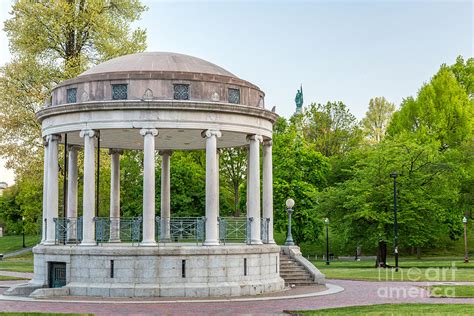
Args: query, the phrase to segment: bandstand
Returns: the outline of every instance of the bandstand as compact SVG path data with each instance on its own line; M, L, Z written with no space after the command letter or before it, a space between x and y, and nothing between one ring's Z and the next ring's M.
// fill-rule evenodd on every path
M76 296L134 297L143 296L194 297L251 295L282 290L285 284L279 273L279 248L273 240L272 159L272 126L278 116L265 108L263 92L256 86L211 63L195 57L172 53L139 53L116 58L98 65L54 88L50 103L37 112L45 142L44 173L43 231L41 243L34 248L34 278L23 290L29 293L38 290L61 288L61 293ZM174 150L206 150L205 216L197 218L176 218L170 208L170 162ZM219 149L248 146L247 218L224 218L219 216ZM143 149L143 215L136 218L120 217L120 188L128 183L120 183L120 155L127 149ZM98 146L108 149L111 157L110 216L106 218L96 216L96 154ZM59 217L58 144L65 144L67 151L67 194L64 217ZM83 150L83 176L82 209L78 211L78 153ZM155 189L155 152L161 155L161 186ZM155 193L160 190L162 205L155 206Z

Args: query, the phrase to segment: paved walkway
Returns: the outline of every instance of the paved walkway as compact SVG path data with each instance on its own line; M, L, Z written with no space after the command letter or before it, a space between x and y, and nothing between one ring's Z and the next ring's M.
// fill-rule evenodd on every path
M429 285L425 282L380 282L337 280L329 280L330 283L345 287L344 291L339 293L325 296L279 300L251 302L185 302L167 303L163 302L157 303L143 301L139 303L128 303L121 301L110 303L106 303L98 301L82 302L46 302L36 301L32 302L18 301L0 301L0 311L7 312L21 311L26 312L32 312L36 311L49 312L90 313L98 315L146 315L150 314L159 315L219 315L240 314L265 315L272 314L277 315L282 314L284 310L298 310L317 309L355 305L364 305L390 303L465 303L474 304L474 299L438 298L431 298L427 297L426 289L419 287Z
M33 273L20 272L6 271L0 270L0 275L2 276L6 276L17 277L29 279L33 278Z
M12 257L16 256L30 252L31 252L33 247L29 247L25 248L15 251L4 254L4 258Z

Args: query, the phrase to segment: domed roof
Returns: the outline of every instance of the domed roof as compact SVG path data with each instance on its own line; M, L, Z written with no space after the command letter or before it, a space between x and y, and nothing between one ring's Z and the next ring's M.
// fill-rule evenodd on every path
M79 75L79 77L89 75L105 73L122 72L181 72L202 73L219 75L237 78L236 76L224 69L214 64L199 58L182 54L166 52L142 52L118 57L107 61L91 68Z

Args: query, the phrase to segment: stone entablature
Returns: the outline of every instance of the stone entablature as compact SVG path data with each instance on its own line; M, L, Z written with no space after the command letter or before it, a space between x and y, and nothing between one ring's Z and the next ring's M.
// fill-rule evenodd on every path
M112 100L112 84L128 84L128 100L174 100L174 84L189 84L189 101L196 101L217 102L228 103L228 97L229 89L238 89L240 92L240 104L255 107L264 107L264 98L265 94L256 86L244 80L232 77L210 74L179 72L160 72L136 72L130 73L122 72L95 74L80 76L66 81L57 86L53 91L51 104L56 105L67 104L67 90L71 88L77 89L77 103L93 101L108 101Z

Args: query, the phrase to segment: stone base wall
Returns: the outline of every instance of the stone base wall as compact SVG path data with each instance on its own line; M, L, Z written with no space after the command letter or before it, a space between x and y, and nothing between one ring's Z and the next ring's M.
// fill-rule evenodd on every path
M156 247L145 247L118 245L84 247L78 246L45 246L39 245L33 249L34 254L35 270L33 282L48 287L48 262L66 262L66 286L69 290L70 295L77 296L126 297L148 297L152 296L175 297L208 297L253 295L283 290L284 282L279 275L279 247L274 245L259 245L193 246L171 245Z

